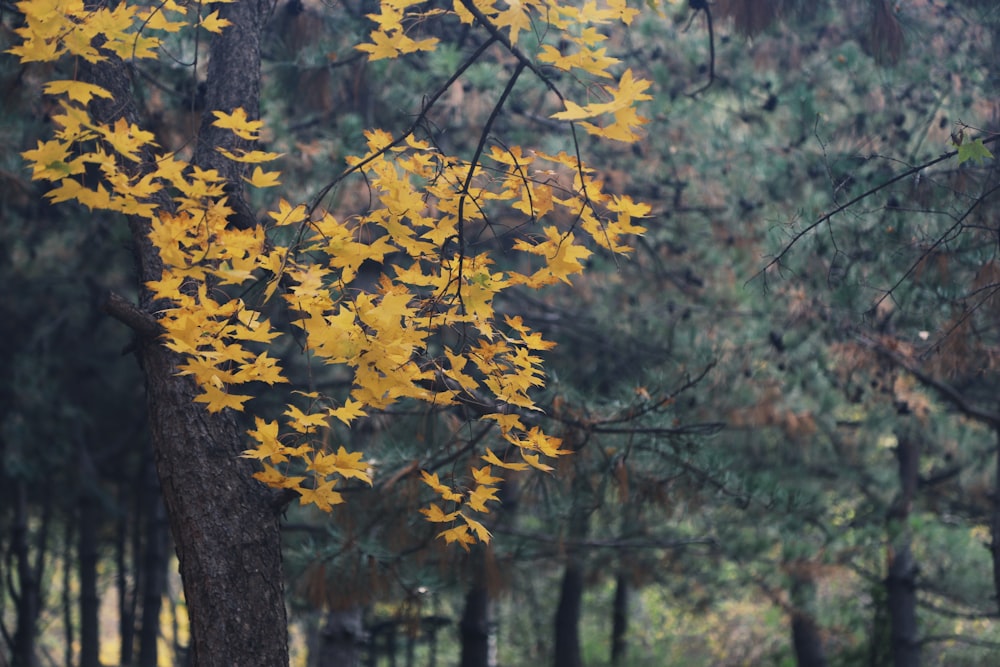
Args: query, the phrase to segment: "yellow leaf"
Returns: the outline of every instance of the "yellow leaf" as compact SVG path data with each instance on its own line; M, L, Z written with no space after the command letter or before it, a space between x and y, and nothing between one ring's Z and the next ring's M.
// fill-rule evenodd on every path
M363 409L363 404L348 398L342 407L328 410L328 414L344 423L345 425L350 426L352 421L359 417L367 416L367 414Z
M462 502L462 496L451 490L451 488L439 481L437 473L431 474L422 470L423 481L442 497L446 501Z
M497 487L484 485L480 484L469 495L467 502L468 506L476 511L488 514L489 510L486 506L486 502L491 501L499 502L497 495Z
M469 527L465 525L460 525L453 528L440 532L437 537L445 539L446 544L457 542L464 550L469 551L468 545L475 544L476 540L469 532Z
M282 173L277 171L264 172L258 165L252 173L251 178L244 178L243 180L258 188L272 187L282 184L278 179Z
M223 28L233 25L229 20L220 18L218 9L208 15L202 18L199 25L210 32L218 34L222 32Z
M489 543L491 539L491 534L482 523L462 514L462 518L466 523L475 533L477 538L484 543Z
M253 396L226 393L223 389L212 384L203 384L199 387L202 389L202 393L196 396L194 400L197 402L206 403L208 411L213 413L219 412L225 408L230 408L237 411L242 411L244 408L244 403L253 398Z
M305 205L300 205L294 208L283 198L279 200L278 211L272 211L267 214L275 221L277 226L290 225L295 224L306 219L307 212Z
M263 121L258 120L254 121L250 120L242 107L238 107L231 113L227 113L220 111L214 111L212 112L216 119L213 123L215 126L231 130L238 136L244 139L250 140L254 140L258 139L260 129L263 127Z
M502 478L496 477L491 474L492 467L488 465L478 469L474 468L472 470L473 477L477 484L484 485L490 485L498 483L502 481Z
M48 82L44 87L44 92L51 95L55 95L66 93L73 100L80 102L87 105L93 97L99 97L108 99L112 98L112 94L102 87L95 84L77 81L65 80Z
M318 484L314 489L299 486L297 489L300 495L300 505L313 504L323 511L328 512L332 512L332 505L340 504L344 502L341 494L333 490L337 480L333 479Z
M297 431L301 433L309 433L313 431L318 427L326 426L327 422L327 417L325 413L304 414L299 408L294 405L289 405L283 414L290 417L289 424Z
M517 471L521 471L529 469L529 465L525 463L508 463L500 460L493 451L492 449L487 449L486 454L480 457L485 461L502 468Z
M426 508L420 509L420 513L424 514L428 521L438 523L447 523L452 521L459 515L458 511L449 513L445 513L437 504L433 503Z

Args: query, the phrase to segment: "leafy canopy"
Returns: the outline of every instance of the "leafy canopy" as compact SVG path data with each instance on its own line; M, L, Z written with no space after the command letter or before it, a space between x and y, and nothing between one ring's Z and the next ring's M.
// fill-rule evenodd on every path
M504 97L525 68L541 80L562 104L549 118L567 122L576 151L556 154L493 142L486 151L488 126L472 160L447 155L409 130L397 136L376 128L366 132L367 154L348 158L343 177L362 177L371 189L371 207L340 218L320 207L278 198L264 225L242 230L226 224L233 213L224 177L160 148L153 134L121 118L109 126L94 119L87 107L94 98L111 98L109 91L81 80L52 80L44 90L57 101L52 138L23 153L36 179L53 183L46 197L145 219L163 265L161 278L145 284L162 308L163 343L181 356L178 373L194 378L207 411L247 411L264 384L269 394L290 383L278 359L291 338L311 363L347 368L353 379L349 396L339 398L316 391L287 390L285 412L270 419L255 412L246 455L262 465L255 477L271 487L294 490L302 502L327 511L344 500L335 488L343 478L372 483L373 467L358 453L330 444L332 422L346 424L408 398L435 405L476 404L483 419L495 423L504 444L484 451L485 466L472 469L464 485L424 472L423 480L450 509L433 503L421 511L429 521L446 525L440 536L463 547L491 536L476 516L498 501L495 470L552 469L544 461L564 454L559 441L523 419L537 407L530 393L545 383L539 354L552 346L517 317L498 316L493 305L499 293L516 286L535 288L569 280L582 270L594 244L613 253L628 253L625 237L645 231L634 220L648 214L649 206L603 192L600 176L580 160L575 123L591 134L618 141L635 142L644 119L635 110L650 84L627 69L614 75L618 61L605 53L600 26L630 22L636 13L621 0L566 5L556 0L456 0L449 12L409 0L382 0L368 41L356 47L376 60L435 49L437 38L411 38L416 26L432 21L476 22L515 64ZM223 31L230 23L202 5L167 1L153 5L123 3L91 9L79 1L25 0L16 5L24 17L20 44L9 50L24 62L158 58L164 34L190 30ZM471 252L467 235L503 217L524 229L505 259L500 269L489 252ZM265 166L282 156L265 150L219 150L228 159L254 166L246 182L255 189L279 186L280 171ZM264 124L250 108L212 110L214 124L249 142L259 141ZM354 285L363 262L382 263L387 269L373 288ZM568 73L587 99L569 100L545 71ZM290 325L280 331L268 317L282 303ZM522 50L529 34L532 54Z

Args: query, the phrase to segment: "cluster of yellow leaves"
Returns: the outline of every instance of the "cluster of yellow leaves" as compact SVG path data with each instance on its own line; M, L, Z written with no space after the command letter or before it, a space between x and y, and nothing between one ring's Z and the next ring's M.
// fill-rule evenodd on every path
M350 395L339 401L316 392L290 391L285 411L275 420L256 416L245 456L261 462L256 478L272 487L295 490L301 501L327 511L344 500L334 488L341 477L372 484L372 471L361 455L329 444L334 421L350 426L356 419L405 399L445 406L468 401L491 405L504 453L486 449L483 467L471 469L472 484L451 486L424 472L424 481L451 509L432 504L421 511L432 523L451 524L439 536L462 546L491 537L475 514L488 513L500 480L492 470L552 469L543 461L563 455L559 440L524 422L521 415L537 409L530 392L545 383L539 353L552 346L517 317L497 318L492 305L498 294L513 286L539 287L572 279L592 252L579 237L616 253L629 251L623 237L645 231L632 220L649 214L648 206L604 193L599 177L574 156L494 146L479 166L457 159L410 135L397 139L380 129L367 132L368 154L346 160L373 190L370 210L343 218L280 199L269 215L271 228L235 229L226 224L231 214L222 177L160 150L152 134L123 120L107 126L92 119L86 104L111 94L98 86L76 81L53 81L45 91L59 99L53 138L24 153L35 178L53 182L48 198L145 218L164 267L160 278L146 285L164 309L158 314L166 345L183 358L177 372L193 377L208 411L245 410L262 382L270 387L289 383L273 352L295 341L312 362L349 369L353 379ZM175 31L192 24L214 32L226 27L216 12L185 18L186 8L169 0L146 10L120 3L114 9L84 10L82 3L28 0L17 4L26 17L20 45L11 50L23 60L54 60L65 54L97 62L104 56L90 46L98 36L119 57L154 57L159 42L148 31ZM609 60L593 47L602 38L590 29L569 30L585 19L589 26L633 17L622 0L571 8L552 3L508 1L502 10L482 0L475 6L508 32L513 43L540 13L581 48L573 59L540 60L605 76ZM361 46L375 59L434 47L434 40L410 41L402 29L408 18L425 20L436 12L415 12L407 0L383 0L374 44ZM641 100L646 84L626 71L609 103L567 106L568 121L611 113L616 121L598 132L628 141L628 129L640 124L627 102ZM499 270L487 253L470 253L470 232L493 233L498 220L519 220L525 230L513 245L522 257ZM278 185L279 173L258 166L281 156L261 150L219 151L230 160L256 165L247 183L258 188ZM214 112L215 124L248 141L258 140L263 123L241 109ZM374 286L356 280L364 261L382 263L387 269ZM291 328L279 332L263 314L279 298ZM86 185L81 175L96 168L102 176L97 185ZM454 11L464 20L470 18L458 2Z
M615 141L632 142L639 139L638 129L648 121L637 113L636 103L652 99L645 91L650 87L650 81L634 78L632 70L625 70L615 86L599 81L616 78L609 70L621 62L607 54L607 48L602 45L608 37L600 28L616 22L629 26L638 13L638 9L627 7L627 0L611 0L562 3L558 0L453 0L452 12L462 23L474 24L477 13L487 18L494 27L503 33L511 46L515 48L523 41L524 34L532 33L539 43L548 34L558 45L538 43L536 57L538 62L578 76L585 74L597 80L588 85L588 94L600 96L600 100L581 106L569 100L565 101L566 109L551 116L555 120L580 121L609 115L612 119L602 126L589 122L579 123L588 133ZM356 47L374 59L395 58L403 54L433 49L438 40L434 38L415 40L407 35L407 26L417 26L431 17L449 13L439 9L422 9L425 0L383 0L380 13L367 15L376 25L370 33L371 42Z

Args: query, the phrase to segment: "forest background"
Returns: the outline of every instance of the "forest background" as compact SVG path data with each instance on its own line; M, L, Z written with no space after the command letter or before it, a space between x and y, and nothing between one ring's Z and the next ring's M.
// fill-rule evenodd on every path
M496 306L559 344L543 353L549 384L536 394L543 424L574 450L549 473L519 473L506 481L490 523L492 543L466 551L440 542L419 512L430 496L418 468L451 476L464 448L492 437L452 411L404 405L368 417L344 437L378 467L374 485L349 486L331 514L291 504L281 523L294 664L450 664L661 665L820 664L841 665L990 664L1000 653L998 615L1000 504L995 370L998 284L995 163L989 153L997 123L996 62L1000 61L1000 10L991 2L764 3L732 0L696 12L685 2L644 7L630 27L607 29L607 52L652 82L641 143L629 147L582 138L580 151L608 190L652 205L631 255L595 252L571 285L508 292ZM45 201L46 185L31 180L21 155L52 131L51 109L40 91L51 70L0 58L3 282L0 438L3 660L16 664L186 664L186 614L148 439L142 380L128 330L101 310L106 291L136 294L127 231L117 217ZM264 34L261 106L267 149L281 153L282 191L306 200L349 155L364 152L366 127L402 132L431 90L453 72L474 43L461 31L445 34L436 52L376 62L355 50L370 29L370 3L291 2L276 5ZM436 142L471 154L502 87L505 64L472 65L424 119ZM199 124L205 94L191 68L162 62L134 70L145 117L165 144L181 143ZM565 149L566 128L532 105L544 90L525 82L501 119L504 131L554 153ZM348 213L365 207L370 192L361 182L338 189L330 208ZM16 44L17 9L3 4L3 49ZM276 205L264 189L249 204L261 213Z

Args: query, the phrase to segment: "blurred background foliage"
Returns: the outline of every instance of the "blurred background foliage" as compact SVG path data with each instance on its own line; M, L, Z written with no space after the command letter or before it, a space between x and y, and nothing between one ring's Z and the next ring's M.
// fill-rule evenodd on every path
M997 481L998 245L996 164L946 160L920 168L964 141L993 138L997 127L1000 8L988 1L822 2L719 0L705 13L680 2L650 2L630 29L608 31L608 52L656 83L644 142L627 147L581 139L580 151L610 187L654 206L631 257L596 254L575 284L506 297L499 310L518 315L559 345L545 355L549 374L540 421L574 450L551 476L525 474L509 479L490 526L496 541L470 554L443 546L415 510L428 500L417 467L447 475L467 467L493 435L453 411L399 408L337 435L378 464L375 486L346 489L349 502L330 515L287 509L287 559L296 664L327 665L338 650L366 664L743 665L899 665L918 654L926 664L983 665L1000 657L994 552L1000 521ZM49 208L17 156L50 128L39 86L48 73L0 59L0 248L4 298L0 302L0 524L2 655L14 664L184 664L186 632L144 430L141 377L129 352L129 335L98 311L105 290L128 294L132 275L122 222L68 207ZM419 26L444 41L436 52L371 64L352 48L365 32L373 0L284 0L276 4L265 49L263 107L267 150L283 152L283 197L306 201L364 146L365 127L400 132L483 37L456 22ZM182 65L204 46L177 36L169 59L137 66L133 75L149 122L166 148L185 152L200 111L199 71ZM499 92L504 60L472 67L429 114L420 133L450 151L470 156ZM550 153L573 148L566 128L543 117L547 90L525 78L500 122L512 136L535 137ZM323 202L341 216L367 207L367 183L348 179ZM480 243L504 243L502 228L523 222L495 220L479 231ZM9 47L18 15L4 3L0 47ZM333 373L314 382L349 388ZM282 363L294 369L299 351L290 349Z

